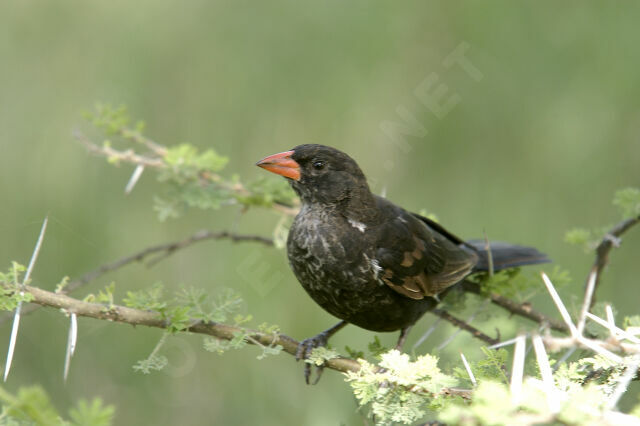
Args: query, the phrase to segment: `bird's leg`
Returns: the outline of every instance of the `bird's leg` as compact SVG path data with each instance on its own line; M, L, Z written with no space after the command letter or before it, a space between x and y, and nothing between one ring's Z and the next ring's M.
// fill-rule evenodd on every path
M306 339L299 343L296 354L296 360L305 359L309 356L314 348L326 346L329 338L349 323L345 321L340 321L339 323L313 337ZM305 362L305 367L304 374L306 383L310 385L311 368L311 364ZM317 384L321 376L324 366L316 366L317 376L313 384Z
M402 329L401 330L399 338L397 343L395 347L396 350L401 351L403 346L412 327L413 326L409 326Z

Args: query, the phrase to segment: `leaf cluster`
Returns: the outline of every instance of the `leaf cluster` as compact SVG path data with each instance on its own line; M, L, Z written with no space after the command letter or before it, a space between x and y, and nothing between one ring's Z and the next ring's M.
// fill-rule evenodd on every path
M437 365L438 359L430 354L420 356L413 361L409 356L394 349L381 355L381 361L377 366L363 359L358 360L362 367L358 372L345 372L346 377L360 405L369 407L370 411L378 424L404 423L409 424L421 419L427 411L440 407L444 397L441 393L443 388L452 386L457 383L457 379L443 373Z
M108 426L112 424L115 408L111 405L104 405L100 398L96 398L90 401L81 398L75 406L69 409L67 419L63 418L53 404L45 391L39 386L21 387L15 395L8 392L4 388L0 388L0 401L2 405L2 411L0 415L0 425L12 426L36 424L46 426Z
M178 217L191 208L215 210L227 205L240 205L246 208L254 206L271 207L275 204L291 206L296 204L294 193L284 180L264 177L251 182L242 183L236 174L226 177L220 174L230 160L212 148L201 151L195 145L184 142L169 146L160 145L143 135L144 123L140 121L133 127L130 126L131 120L125 106L115 107L109 104L98 103L93 110L84 114L90 124L107 138L100 147L89 142L96 152L106 157L109 163L117 165L123 162L132 162L148 160L154 163L158 181L164 184L165 192L160 196L154 197L154 208L160 220ZM140 153L135 150L137 146L144 146L149 152Z
M11 267L4 273L0 271L0 310L12 311L15 310L19 303L32 301L33 297L30 293L20 291L20 285L19 285L21 274L26 270L25 266L13 261Z

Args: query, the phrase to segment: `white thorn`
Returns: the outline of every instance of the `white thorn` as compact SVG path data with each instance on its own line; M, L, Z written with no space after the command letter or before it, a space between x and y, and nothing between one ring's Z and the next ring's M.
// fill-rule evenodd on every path
M17 306L15 311L10 339L5 368L4 375L4 381L6 382L12 363L18 332L22 302L20 301Z
M21 313L22 301L19 301L15 311L10 339L4 373L4 381L6 382L12 364L18 333ZM48 221L48 215L43 222L37 242L28 265L25 275L20 287L24 289L26 284L29 280L31 274L41 248ZM20 293L21 297L25 295L22 290Z
M144 170L144 166L142 165L137 165L127 184L125 188L125 194L127 195L131 193L134 187L140 178Z
M616 333L613 331L617 328L615 324L615 320L613 312L611 305L607 304L606 306L605 304L605 312L607 317L607 321L610 326L609 328L610 328L613 337L616 337Z
M512 398L512 404L517 406L520 402L521 398L525 359L526 339L526 335L519 335L516 339L515 346L510 387Z
M623 375L620 378L617 386L607 402L608 408L613 409L615 408L620 398L624 393L627 389L629 383L634 377L639 366L639 361L637 357L633 362L627 365L627 368Z
M620 338L624 338L636 344L640 344L640 339L636 337L632 334L627 331L621 329L614 325L612 327L611 323L604 320L590 313L587 313L587 317L602 326L609 329L616 337Z
M547 403L550 411L555 414L559 412L560 406L557 396L557 391L554 383L552 370L551 370L548 357L542 339L539 335L534 335L532 339L537 361L541 375L547 399Z
M607 358L616 363L620 363L624 360L621 357L606 349L600 346L596 343L592 341L581 336L578 336L576 339L577 342L587 347L597 353Z
M594 268L589 275L584 298L583 304L581 310L578 324L577 329L579 334L582 335L584 329L586 318L586 314L589 310L589 309L593 296L597 274L596 270Z
M548 291L550 294L560 313L568 327L572 336L575 337L579 335L578 331L573 323L569 313L554 287L548 276L543 272L541 274Z
M572 346L574 347L569 348L563 355L556 363L554 367L555 371L562 363L566 362L569 357L578 349L576 346Z
M412 350L416 348L420 345L435 331L437 326L441 320L442 319L438 317L431 327L424 333L412 347Z
M466 358L462 352L460 352L460 354L463 364L465 368L474 387L477 386L477 382L468 362L467 362Z
M67 345L66 353L65 357L64 374L64 381L66 382L68 374L70 363L71 358L73 355L75 350L77 339L77 317L75 313L71 313L70 318L70 326Z
M513 338L487 347L487 349L496 349L516 343L517 339L518 338Z
M38 239L30 260L28 267L23 280L22 284L23 288L29 280L31 274L41 248L45 232L47 227L48 221L48 215L44 220L42 225Z

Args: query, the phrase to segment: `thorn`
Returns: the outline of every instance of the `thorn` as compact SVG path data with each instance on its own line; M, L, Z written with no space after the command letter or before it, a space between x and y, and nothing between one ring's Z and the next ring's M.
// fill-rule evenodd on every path
M512 404L515 406L519 405L521 400L524 369L526 348L526 336L522 334L516 337L511 379L510 388L512 396Z
M605 310L607 318L607 321L610 326L610 329L612 332L613 337L616 337L616 333L613 331L617 328L615 324L615 320L613 312L611 305L607 304L606 306L605 304Z
M438 317L431 327L420 337L412 347L412 349L415 349L423 343L435 330L441 319L442 318Z
M587 313L587 317L602 326L609 329L612 334L617 338L623 338L628 340L635 344L640 344L640 339L636 337L632 334L627 331L621 329L614 325L612 327L611 323L604 320L590 313Z
M6 382L11 366L13 358L20 320L20 315L22 304L21 300L17 306L15 311L12 328L7 356L4 374L4 381Z
M477 385L477 382L468 362L467 362L466 358L462 352L460 352L460 354L463 364L465 368L474 387L478 386Z
M32 271L36 261L41 248L45 232L47 227L48 221L48 216L46 216L43 222L37 242L33 252L26 272L22 284L22 289L29 280Z
M542 277L547 289L550 294L560 313L568 327L572 336L576 337L580 335L576 327L573 323L569 313L554 287L548 276L543 272L541 272Z
M129 180L125 188L125 194L128 195L131 193L134 187L140 178L144 170L144 165L139 164L134 170L134 171Z
M554 384L553 375L545 348L542 339L539 335L534 335L532 339L537 361L542 379L549 409L554 414L559 412L560 408L559 400L557 397L557 390Z
M627 364L626 370L620 378L617 386L607 402L608 408L613 409L615 408L620 398L624 394L627 389L628 385L634 377L639 367L640 360L636 356L631 363Z
M586 319L586 315L589 310L593 296L597 275L597 269L593 268L588 278L587 285L585 291L584 299L577 328L578 334L582 335L584 328Z
M67 346L65 358L64 373L64 381L66 382L68 374L70 363L71 358L74 354L77 340L77 318L76 314L72 312L70 316L70 325Z
M556 363L554 366L554 371L563 363L567 361L567 359L578 349L575 345L574 347L569 348Z
M18 335L22 305L22 301L19 301L15 311L10 339L5 367L3 380L6 382L11 367ZM33 252L23 280L20 286L22 290L24 290L25 286L29 279L41 248L48 221L48 216L46 216L43 222L37 242ZM24 296L24 291L21 291L19 295Z
M596 343L592 341L581 336L577 336L576 341L584 346L585 346L604 357L608 358L612 361L619 364L623 362L623 359L619 356L608 350L600 346Z
M486 348L489 349L497 349L502 347L511 345L515 343L516 343L518 338L514 338L512 339L506 340L506 341L495 344L488 347Z

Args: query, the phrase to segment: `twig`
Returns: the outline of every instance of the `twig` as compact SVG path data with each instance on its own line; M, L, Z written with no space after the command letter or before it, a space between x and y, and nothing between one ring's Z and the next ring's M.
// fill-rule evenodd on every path
M552 318L548 317L532 308L529 303L518 303L510 299L495 293L491 293L489 297L492 303L499 306L515 315L523 317L533 321L539 324L548 324L551 329L563 332L569 332L567 326L563 323ZM466 280L461 283L464 290L476 294L481 295L482 293L478 284Z
M143 144L149 148L157 156L153 157L149 157L138 154L132 149L129 149L121 151L106 145L101 146L93 142L80 131L76 128L72 133L73 137L85 146L87 150L91 153L113 159L117 162L127 163L138 166L149 167L159 169L166 169L168 167L164 160L167 151L166 147L160 145L139 135L130 137L135 141ZM242 196L250 196L253 194L244 185L238 182L229 182L219 175L206 170L198 174L203 184L208 183L218 185L219 187ZM288 216L295 216L299 210L297 205L292 206L284 202L276 201L271 204L272 209ZM126 138L128 134L121 132L119 133Z
M72 312L79 316L121 323L165 329L170 325L156 312L140 310L117 305L106 307L102 304L88 302L76 299L63 294L46 291L36 287L26 286L24 290L33 296L32 302L40 305L64 310L68 312ZM264 333L222 323L194 321L193 325L183 331L206 335L225 340L233 340L238 333L249 333L248 343L253 344L258 343L265 346L280 345L286 353L295 356L299 345L298 341L284 334L280 334L275 337L272 333ZM325 367L331 369L342 372L357 372L361 367L358 361L350 358L338 357L326 361ZM468 398L471 392L467 389L445 388L441 392L446 395L456 395Z
M160 158L147 157L137 154L131 149L123 151L119 151L107 145L100 146L90 141L84 134L77 130L73 130L73 134L74 138L84 145L89 152L98 155L117 160L119 162L123 162L147 167L160 168L165 168L164 161Z
M596 301L595 294L599 284L601 274L608 261L609 254L614 245L618 245L620 237L633 226L640 222L640 214L638 216L624 220L613 227L603 238L595 250L596 256L591 270L591 274L595 272L596 276L594 286L594 293L589 308L592 308Z
M489 345L493 345L499 342L497 339L492 338L466 322L455 317L450 314L446 311L439 309L432 309L431 313L449 322L455 326L472 334L472 336L478 339L483 341Z
M227 231L219 231L201 230L186 238L181 240L149 247L133 254L129 255L110 263L103 265L96 269L87 273L81 277L68 283L62 290L61 293L67 294L95 280L105 274L119 269L133 262L141 262L150 257L146 265L151 266L180 250L190 246L200 241L211 240L228 239L234 242L256 242L269 246L273 246L273 240L270 238L249 234L238 234ZM30 313L39 308L35 305L26 306L22 311L22 315ZM0 324L1 324L11 319L14 315L10 314L0 317Z
M439 351L443 349L453 341L457 335L463 329L458 329L453 333L438 346L434 350ZM471 327L471 323L475 318L485 307L488 301L489 300L485 300L482 304L478 305L476 309L469 317L465 323Z

